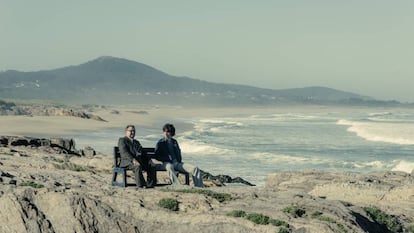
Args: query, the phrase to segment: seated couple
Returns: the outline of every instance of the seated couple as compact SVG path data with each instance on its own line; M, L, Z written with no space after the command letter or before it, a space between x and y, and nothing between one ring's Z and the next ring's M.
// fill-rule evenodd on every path
M135 139L135 129L134 125L128 125L125 129L125 137L120 138L118 144L120 155L120 167L132 170L134 171L136 184L138 188L153 188L156 182L156 168L151 159L155 159L162 162L161 167L167 170L171 184L180 184L177 176L177 172L184 172L189 173L192 177L193 182L195 187L203 187L203 182L199 168L189 164L182 163L181 151L177 142L173 137L175 134L175 127L171 124L165 124L163 127L163 133L164 137L157 142L155 149L155 158L149 158L142 155L142 147L139 141ZM143 170L147 171L147 181L146 183L142 173Z

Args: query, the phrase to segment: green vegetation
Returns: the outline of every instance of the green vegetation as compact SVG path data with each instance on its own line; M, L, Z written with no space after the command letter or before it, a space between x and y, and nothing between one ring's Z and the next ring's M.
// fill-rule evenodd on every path
M324 213L317 211L316 211L312 213L311 216L312 218L316 218L322 215Z
M164 198L160 200L158 204L159 206L170 210L173 211L178 211L179 207L179 204L177 200L172 198Z
M20 186L28 186L38 189L38 188L42 188L45 186L42 184L38 184L33 181L27 181L22 183L21 182Z
M262 214L256 213L250 213L245 216L245 218L257 224L264 225L270 224L269 223L269 217Z
M279 229L278 233L289 233L290 232L289 229L283 227Z
M59 163L63 163L66 162L62 159L58 158L54 158L54 161Z
M233 199L230 194L222 193L218 193L210 190L202 189L180 189L176 190L172 190L176 192L187 193L192 193L203 194L211 197L216 199L220 202L229 201Z
M370 217L376 222L381 225L387 226L386 227L387 229L392 232L400 232L402 231L402 227L394 217L390 216L384 212L379 209L375 207L365 207L363 208Z
M301 208L297 206L291 205L292 206L285 207L282 211L285 213L287 213L293 216L294 217L301 217L306 213L305 209Z
M234 210L228 213L227 212L227 216L238 217L243 217L250 221L254 222L255 224L266 225L270 224L274 226L280 226L279 232L289 232L289 224L283 220L273 219L268 216L258 213L248 213L248 215L245 211L241 210Z
M329 217L321 215L324 213L317 211L316 211L311 214L311 217L319 220L322 221L330 223L335 224L337 225L338 229L345 233L348 232L344 225Z
M409 233L414 233L414 225L412 225L408 227L407 230Z
M0 155L13 156L15 155L12 153L8 153L2 152Z
M282 220L274 219L270 219L269 222L269 224L276 226L282 226L288 228L289 226L290 225L286 222Z
M84 171L88 171L83 167L78 165L74 165L74 166L70 168L70 170L79 172Z
M227 212L227 216L238 217L244 217L246 216L246 212L242 210L234 210L232 211L228 213Z

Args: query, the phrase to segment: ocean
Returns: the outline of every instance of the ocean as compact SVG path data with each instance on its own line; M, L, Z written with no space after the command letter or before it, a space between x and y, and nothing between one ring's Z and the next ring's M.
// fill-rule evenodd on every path
M177 119L194 125L193 129L182 132L177 128L176 138L179 142L183 156L183 161L197 165L202 169L215 175L220 174L226 174L235 177L241 177L259 186L264 186L266 175L273 172L317 169L315 170L334 171L364 172L377 171L400 171L411 172L414 168L414 109L354 108L307 108L302 111L297 108L292 112L287 108L281 109L275 108L274 113L248 115L234 114L235 116ZM116 128L97 132L85 133L74 136L79 148L89 144L99 151L110 154L119 137L123 135L123 129ZM161 131L158 127L150 128L139 127L136 138L145 146L153 147L158 139L162 136Z

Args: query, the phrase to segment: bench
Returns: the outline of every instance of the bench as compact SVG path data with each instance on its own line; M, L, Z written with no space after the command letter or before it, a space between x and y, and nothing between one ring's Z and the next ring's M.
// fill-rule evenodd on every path
M116 145L113 150L114 164L112 180L112 186L126 187L127 186L127 182L126 178L127 176L126 171L129 169L119 167L120 161L120 154L119 149ZM155 148L143 148L142 151L142 156L146 156L148 158L155 158ZM185 175L185 184L189 186L189 173L183 172L178 172ZM160 165L162 164L156 164L156 171L167 171ZM122 181L118 183L117 178L118 174L122 175ZM156 176L155 179L157 181Z

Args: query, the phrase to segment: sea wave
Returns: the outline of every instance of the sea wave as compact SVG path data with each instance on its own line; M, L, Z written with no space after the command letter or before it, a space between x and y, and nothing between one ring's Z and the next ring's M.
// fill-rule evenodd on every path
M376 122L354 121L341 119L336 122L337 125L343 125L348 126L347 131L351 132L356 133L356 135L367 140L371 141L384 142L403 145L414 145L414 124L405 122L405 123Z
M393 166L388 163L388 162L377 160L373 161L361 162L354 161L352 162L346 161L342 162L343 166L346 168L351 168L361 170L372 169L376 170L380 169L389 169Z
M326 163L327 161L323 159L317 158L313 158L301 156L295 156L283 154L277 154L266 152L257 152L249 155L249 158L255 159L265 163L277 164L281 163L292 164L304 163L302 164L309 163Z
M220 154L224 155L225 154L229 154L234 152L230 150L209 145L205 143L199 142L192 140L180 140L180 146L181 150L183 153L194 154L203 155Z
M410 162L403 160L401 160L390 170L395 171L402 171L408 173L412 173L414 170L414 162Z

